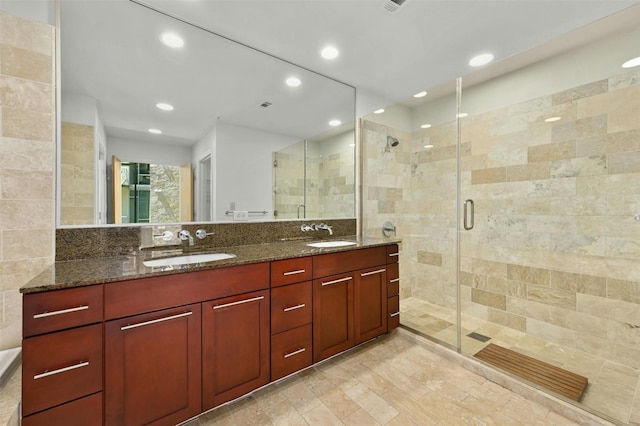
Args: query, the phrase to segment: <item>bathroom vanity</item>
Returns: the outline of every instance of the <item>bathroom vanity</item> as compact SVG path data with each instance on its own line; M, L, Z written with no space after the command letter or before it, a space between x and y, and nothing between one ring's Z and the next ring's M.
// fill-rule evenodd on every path
M264 247L231 249L238 252L236 258L222 262L212 262L185 269L165 271L139 266L135 259L113 259L118 265L107 267L108 259L94 260L103 265L102 270L129 270L126 278L117 274L94 272L92 278L72 279L63 277L65 268L97 267L76 262L64 262L50 278L23 287L23 425L136 425L141 424L174 425L389 331L399 324L398 287L398 244L371 240L347 247L312 249L300 243L292 243L278 254L264 254ZM241 254L243 250L262 252L262 256Z

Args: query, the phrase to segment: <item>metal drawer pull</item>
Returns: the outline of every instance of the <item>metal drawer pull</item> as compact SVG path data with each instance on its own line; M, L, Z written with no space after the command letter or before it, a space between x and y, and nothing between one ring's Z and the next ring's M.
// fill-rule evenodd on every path
M390 314L390 317L394 317L400 315L400 312L396 312L392 314Z
M345 278L339 279L322 283L321 285L324 286L338 283L348 281L353 279L353 277L347 277Z
M284 308L283 311L286 312L292 311L298 309L303 308L307 305L303 303L295 306Z
M260 297L256 297L240 301L228 303L227 304L219 305L213 307L214 310L237 305L247 303L264 299L264 296L258 296Z
M186 313L179 314L158 319L130 325L120 327L122 331L126 330L157 323L166 321L183 317L192 315L192 312L184 312Z
M390 284L391 283L399 282L400 280L400 278L398 278L390 280Z
M79 368L84 367L89 365L89 362L81 362L81 363L74 365L66 367L51 371L47 371L43 373L34 376L34 380L39 379L53 375L76 369Z
M35 319L38 319L47 317L52 316L69 313L75 312L83 310L87 310L90 306L84 305L78 307L60 310L56 311L40 313L41 314L36 314L32 317Z
M285 272L284 271L283 275L286 276L298 274L305 273L306 271L306 269L302 269L293 271Z
M302 348L300 349L295 351L284 355L284 358L288 358L295 355L299 354L306 351L306 348Z
M362 278L363 277L378 274L382 273L386 271L386 269L382 268L384 269L381 269L365 273L362 273L360 274Z
M391 253L387 256L392 257L399 256L399 252L394 252L396 253Z

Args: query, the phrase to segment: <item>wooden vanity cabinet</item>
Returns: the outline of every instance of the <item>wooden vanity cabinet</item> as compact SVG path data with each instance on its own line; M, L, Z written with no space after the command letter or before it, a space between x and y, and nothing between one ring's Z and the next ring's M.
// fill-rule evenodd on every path
M307 257L273 261L271 267L271 380L277 380L288 375L311 365L313 361L312 327L313 315L312 290L312 257Z
M243 395L270 382L270 373L269 290L264 290L202 303L202 351L203 409L207 410Z
M201 304L193 304L185 306L108 321L105 328L106 337L105 354L105 425L173 425L201 413L201 338L200 334Z
M350 348L359 343L386 332L387 297L386 292L386 246L313 256L313 261L313 293L314 315L313 331L314 363ZM335 275L322 276L330 272L339 273Z
M93 395L92 402L96 398L102 399L103 379L103 288L101 284L86 287L28 294L24 294L23 303L22 379L22 405L23 425L49 425L48 419L58 418L65 413L73 412L72 407L83 405L83 398ZM85 424L102 424L102 405L89 404L84 416ZM67 424L78 424L77 416Z
M400 325L400 305L399 301L400 287L399 262L399 248L398 244L395 244L387 246L387 267L388 293L387 323L388 332Z

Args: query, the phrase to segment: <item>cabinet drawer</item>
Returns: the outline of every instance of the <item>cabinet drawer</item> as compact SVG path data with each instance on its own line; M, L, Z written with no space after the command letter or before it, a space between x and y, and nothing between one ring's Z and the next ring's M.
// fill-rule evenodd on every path
M388 330L391 330L399 326L400 322L400 315L399 296L388 297L388 311L389 315L388 320Z
M23 340L22 395L22 411L25 416L102 390L103 353L102 346L103 337L102 324L97 324L30 338Z
M394 244L386 246L386 255L387 263L394 263L398 262L399 258L399 248L398 244Z
M276 335L272 336L271 367L271 381L279 379L287 375L311 365L313 356L312 345L312 325L308 324Z
M107 284L105 288L105 318L109 320L179 306L206 301L269 288L269 262L216 269L190 273L161 276Z
M25 294L23 300L23 336L28 337L49 332L90 324L103 321L103 285L98 285L37 293Z
M387 269L388 291L388 297L399 295L400 280L399 275L399 263L388 264Z
M49 426L54 425L77 426L100 426L103 424L102 393L97 393L47 410L33 415L22 418L21 426Z
M304 257L302 258L298 258L275 261L271 262L271 285L272 287L290 284L310 280L312 277L312 257Z
M386 264L386 246L382 246L373 248L361 249L318 255L313 257L313 277L316 278L343 273L380 265Z
M312 282L308 282L279 287L272 289L271 294L271 333L275 334L313 322L312 321Z

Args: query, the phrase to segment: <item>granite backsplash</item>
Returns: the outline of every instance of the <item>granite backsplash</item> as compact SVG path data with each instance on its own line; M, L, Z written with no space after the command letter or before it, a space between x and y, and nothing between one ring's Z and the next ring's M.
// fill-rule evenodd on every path
M181 248L185 252L196 252L218 247L224 247L261 244L300 239L317 240L356 235L356 219L323 220L231 223L202 223L131 226L114 226L79 228L61 228L56 230L56 261L62 261L116 256L131 254L139 251L162 248L171 249ZM324 223L332 227L333 235L324 230L301 232L301 224ZM193 237L193 245L178 239L178 232L183 229L188 230ZM214 233L201 240L195 237L197 229L203 229L208 233ZM159 236L165 231L169 231L174 235L169 241L165 241Z

